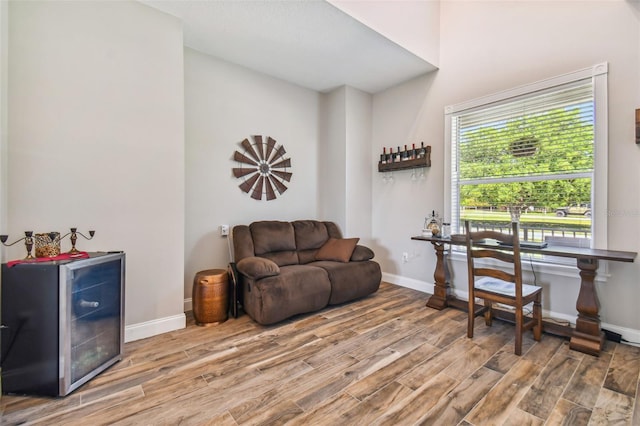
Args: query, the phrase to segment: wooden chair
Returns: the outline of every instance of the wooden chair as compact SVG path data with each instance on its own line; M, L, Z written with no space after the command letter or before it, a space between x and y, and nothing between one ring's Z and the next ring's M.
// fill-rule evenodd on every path
M471 232L469 221L465 221L469 287L468 330L467 334L469 338L473 337L475 317L484 313L486 325L491 326L493 316L492 303L500 303L514 307L516 332L515 345L515 355L521 355L522 349L522 336L524 331L532 329L536 341L540 341L542 330L541 295L542 288L522 283L522 273L520 253L520 247L517 223L512 223L512 234L507 234L495 231L483 231ZM475 261L480 258L496 259L495 265L477 266ZM523 307L533 302L533 318L525 317ZM475 302L476 298L484 299L484 305L477 309ZM483 244L485 239L497 241ZM501 244L507 245L507 251Z

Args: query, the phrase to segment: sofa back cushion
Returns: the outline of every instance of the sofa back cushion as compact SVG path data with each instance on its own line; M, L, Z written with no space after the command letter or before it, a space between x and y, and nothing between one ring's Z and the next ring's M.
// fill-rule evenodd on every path
M299 263L296 248L296 244L294 227L290 222L270 221L253 222L249 227L252 235L255 256L267 258L273 261L279 266L285 266Z
M298 256L300 264L304 264L309 263L315 260L315 256L320 247L322 247L329 238L329 236L326 224L323 222L311 220L293 221L295 233L296 246L298 251Z
M237 262L246 257L255 256L266 258L271 260L279 266L283 266L295 264L305 264L315 261L318 250L331 238L342 238L341 231L334 222L326 222L314 220L301 220L292 222L270 221L260 221L254 222L249 225L239 225L234 227L233 232L234 257Z
M328 222L323 222L325 225L327 229L328 235L329 237L339 239L343 238L342 232L336 223L326 221Z
M237 225L233 227L232 234L233 238L232 238L234 250L234 257L235 263L247 257L255 256L253 242L253 240L249 226L245 225Z

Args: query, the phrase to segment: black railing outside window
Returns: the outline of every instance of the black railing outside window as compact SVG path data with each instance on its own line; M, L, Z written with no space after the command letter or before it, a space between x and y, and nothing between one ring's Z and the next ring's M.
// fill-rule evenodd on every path
M585 230L557 227L553 227L529 226L520 224L520 239L523 241L529 241L536 242L547 241L550 239L575 239L578 241L591 240L591 230ZM471 227L473 231L484 230L491 230L506 233L510 233L511 229L511 225L507 223L475 223L471 222Z

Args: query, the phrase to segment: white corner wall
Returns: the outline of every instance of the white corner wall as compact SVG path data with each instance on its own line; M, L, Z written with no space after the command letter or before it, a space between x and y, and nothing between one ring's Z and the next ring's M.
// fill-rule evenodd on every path
M320 95L322 100L320 113L321 119L320 130L321 134L320 153L318 160L320 173L318 190L320 203L319 208L320 217L327 220L332 220L336 222L344 233L347 221L346 214L346 199L347 195L345 186L346 174L346 127L347 107L346 103L347 87L343 86L328 93Z
M8 99L7 95L8 87L8 35L9 31L8 18L8 2L2 1L0 3L0 234L5 234L7 227L7 180L8 182L7 167L8 162L7 153L7 128L8 110L7 105ZM0 254L0 260L4 262L4 258Z
M379 1L328 0L331 4L399 45L435 66L439 66L440 35L440 0L411 0L395 1L391 0Z
M185 266L183 279L184 283L185 309L190 309L193 280L195 273L201 270L226 267L231 258L228 245L228 237L220 237L219 226L245 224L260 220L278 220L317 219L318 213L319 98L319 93L247 69L187 48L185 52L186 184ZM244 152L240 144L245 137L251 139L252 135L270 136L276 140L278 146L283 145L292 164L289 171L293 173L291 181L285 183L288 189L274 200L254 200L237 186L243 182L232 175L232 168L240 166L233 159L234 151Z
M372 172L376 166L371 164L372 95L349 86L344 86L322 95L321 122L320 179L318 189L320 204L320 217L326 220L336 221L345 237L359 237L361 244L367 245L371 244L371 182Z
M124 250L127 256L126 287L126 341L184 326L183 300L184 242L184 141L183 44L181 23L176 19L134 1L28 1L11 1L9 5L8 182L8 232L12 241L28 229L38 232L58 231L63 232L74 226L85 233L90 229L97 230L93 241L78 240L78 247L84 250ZM18 245L5 251L5 260L24 256L24 246ZM63 242L63 251L70 248L68 239Z
M432 167L428 170L426 183L411 182L408 171L397 173L394 183L385 185L374 176L373 183L373 225L378 253L390 254L382 264L386 279L427 290L432 289L435 258L431 245L410 240L411 236L419 233L425 216L433 209L441 213L445 209L443 173L444 107L461 102L605 62L609 64L609 119L608 244L610 249L640 251L640 194L636 187L640 177L640 149L634 142L633 112L639 106L640 64L640 25L637 5L626 1L593 2L476 1L440 3L440 69L432 75L419 78L374 96L374 149L389 146L394 137L401 143L423 140L432 147ZM597 283L603 326L616 330L636 341L640 340L640 314L636 301L640 299L640 289L637 278L640 274L640 258L633 264L608 263L609 276ZM552 313L575 319L575 303L580 281L576 268L564 276L551 276L543 269L538 277L544 286L544 308ZM456 289L466 291L466 264L452 261L452 280ZM401 252L409 252L409 263L401 263Z
M377 174L377 164L370 161L372 148L371 144L372 134L372 105L373 99L372 95L351 87L346 87L346 143L345 150L346 168L344 185L346 197L345 216L346 221L343 231L344 237L360 237L360 244L368 246L372 243L371 238L372 229L371 216L372 199L371 180L375 170Z

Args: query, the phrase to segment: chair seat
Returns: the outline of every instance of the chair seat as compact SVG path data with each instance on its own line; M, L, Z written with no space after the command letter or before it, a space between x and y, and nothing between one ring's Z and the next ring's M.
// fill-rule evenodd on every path
M480 290L487 291L515 298L515 284L510 282L491 277L483 277L476 281L474 287ZM522 283L522 294L524 298L540 290L541 287Z

